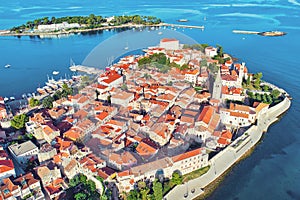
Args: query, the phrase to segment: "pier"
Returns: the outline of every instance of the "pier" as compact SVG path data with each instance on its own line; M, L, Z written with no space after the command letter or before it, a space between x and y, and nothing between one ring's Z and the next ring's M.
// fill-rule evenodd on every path
M175 27L188 28L202 29L202 30L206 27L204 26L189 25L183 25L175 24L163 23L159 26Z
M239 30L234 30L231 32L238 34L255 34L256 35L260 33L261 32L253 31Z
M99 74L104 72L105 71L96 68L90 67L79 65L74 65L70 67L71 72L72 71L76 71L83 72L89 74Z

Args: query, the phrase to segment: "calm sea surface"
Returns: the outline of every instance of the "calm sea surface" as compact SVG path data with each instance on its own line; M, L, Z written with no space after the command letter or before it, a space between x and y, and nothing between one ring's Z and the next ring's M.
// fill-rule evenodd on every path
M0 29L4 29L24 23L35 18L47 16L86 15L92 13L103 16L136 14L157 16L167 22L176 23L177 19L185 18L190 20L187 24L196 25L205 25L205 31L193 29L177 29L176 31L185 34L200 43L219 44L223 46L225 51L245 62L251 72L263 72L265 80L284 88L293 98L292 107L279 122L271 126L262 141L257 147L252 155L234 168L216 191L212 194L211 199L300 199L300 127L299 123L300 105L300 77L300 58L299 54L300 38L300 3L295 0L283 1L242 1L201 1L157 0L123 1L117 0L111 1L73 0L72 2L65 0L42 1L0 0ZM24 93L33 92L37 87L43 86L48 76L55 70L61 72L56 78L72 75L68 68L71 58L78 64L82 63L86 57L98 44L115 35L116 31L105 31L99 34L89 35L76 35L65 38L49 39L44 39L24 37L0 37L0 96L20 96ZM232 33L232 30L250 30L259 31L278 30L287 32L287 36L279 37L264 37L253 35L241 35ZM10 69L3 68L7 64L11 65ZM122 46L128 41L121 41Z

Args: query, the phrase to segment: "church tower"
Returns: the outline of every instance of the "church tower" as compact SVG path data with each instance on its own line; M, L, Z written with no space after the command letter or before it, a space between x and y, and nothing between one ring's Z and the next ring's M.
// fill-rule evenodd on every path
M220 72L220 68L219 67L217 74L213 85L213 89L212 98L215 99L221 100L222 94L222 81Z
M240 85L242 84L244 76L245 76L244 69L245 71L245 64L243 61L240 66L238 78L239 80L238 81Z

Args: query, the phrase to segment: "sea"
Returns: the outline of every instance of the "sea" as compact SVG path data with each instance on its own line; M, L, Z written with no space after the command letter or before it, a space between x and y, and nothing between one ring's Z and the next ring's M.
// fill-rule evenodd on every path
M0 31L22 24L27 21L47 16L52 17L83 15L95 14L104 16L123 15L149 15L156 16L169 23L178 23L177 19L188 19L187 25L205 25L205 30L184 28L162 29L153 31L162 32L161 37L175 37L185 35L188 40L213 45L221 45L225 51L246 64L251 73L263 72L263 79L285 89L293 98L291 108L273 125L269 129L250 157L246 158L233 168L223 181L208 199L216 200L232 199L236 200L259 199L269 200L284 199L300 199L300 105L300 65L299 49L300 45L300 1L294 0L240 0L216 1L203 0L199 1L191 0L182 1L176 0L155 0L149 1L143 0L135 1L109 0L105 1L85 0L54 0L50 1L20 0L0 1ZM96 48L100 59L93 65L103 68L123 53L110 50L110 55L105 55L111 45L130 48L136 41L151 41L157 34L140 36L130 29L127 35L137 34L131 43L122 37L107 46L103 45L109 39L123 33L120 29L86 34L82 34L52 38L24 37L0 37L0 96L7 97L14 96L19 99L22 94L35 92L37 87L43 86L48 77L54 76L56 78L73 76L69 70L70 60L77 64L83 64ZM277 30L287 32L287 35L280 37L266 37L255 35L234 34L232 30L266 31ZM167 30L176 34L164 35ZM141 35L145 32L152 31L147 29L140 31ZM52 75L53 71L59 71L59 75ZM8 64L12 67L4 68Z

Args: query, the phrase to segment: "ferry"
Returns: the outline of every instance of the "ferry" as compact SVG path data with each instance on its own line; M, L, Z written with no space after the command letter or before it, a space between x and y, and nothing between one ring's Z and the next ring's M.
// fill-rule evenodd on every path
M265 36L282 36L288 34L286 32L278 31L264 31L266 32L262 32L258 33L258 35Z

